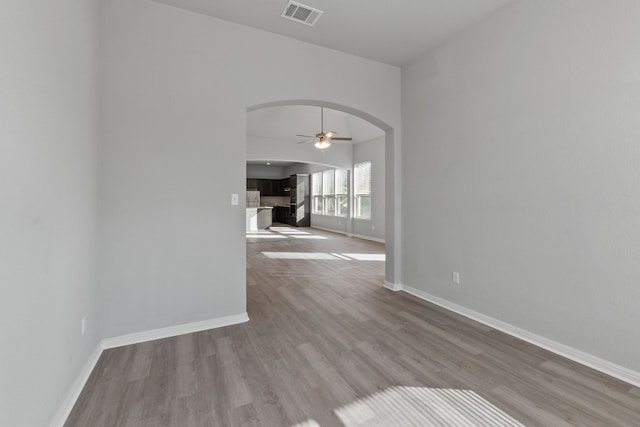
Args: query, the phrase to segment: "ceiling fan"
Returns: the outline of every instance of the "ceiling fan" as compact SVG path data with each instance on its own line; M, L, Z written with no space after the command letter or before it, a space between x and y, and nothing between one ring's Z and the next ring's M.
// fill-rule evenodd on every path
M302 144L306 143L315 142L315 147L322 150L327 148L331 145L332 141L352 141L352 138L348 137L335 137L336 133L335 131L331 131L326 133L325 134L323 125L324 117L324 110L321 106L321 132L316 134L315 136L303 135L295 135L302 137L309 138L309 139L298 142L298 144Z

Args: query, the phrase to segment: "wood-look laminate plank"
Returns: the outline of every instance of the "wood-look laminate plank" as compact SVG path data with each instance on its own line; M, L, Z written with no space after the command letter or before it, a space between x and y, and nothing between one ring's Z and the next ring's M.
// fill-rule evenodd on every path
M510 412L519 414L515 417L519 419L525 424L530 427L546 427L550 426L557 427L570 427L573 425L566 419L549 412L541 407L531 400L525 397L503 385L500 385L490 392L500 404L505 405L509 408Z
M394 386L414 386L441 389L472 390L499 409L528 426L640 426L640 389L412 296L392 292L381 287L384 279L384 263L341 258L330 254L384 253L384 245L316 230L283 228L278 239L247 238L247 304L251 321L243 324L108 350L104 351L67 421L66 426L183 426L291 426L312 419L322 426L342 426L334 410ZM275 259L263 253L325 253L324 259ZM300 240L296 235L319 237Z
M234 408L238 408L252 403L252 396L244 379L243 370L240 365L240 361L234 348L232 348L232 342L231 337L226 336L216 340L216 346L218 350L216 361L218 370L222 375L224 382L223 389L228 390L229 404Z

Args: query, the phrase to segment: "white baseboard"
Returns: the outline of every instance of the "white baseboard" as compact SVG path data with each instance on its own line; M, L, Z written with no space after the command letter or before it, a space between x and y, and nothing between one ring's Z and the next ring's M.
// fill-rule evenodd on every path
M386 243L385 239L378 238L364 235L358 234L346 234L350 237L360 238L361 239L368 240L381 243Z
M571 360L599 371L640 388L640 373L582 351L560 343L483 314L420 290L404 285L400 285L400 290L407 293L442 307L461 315L474 320L552 352Z
M241 314L178 325L135 333L111 338L103 339L102 344L105 349L140 343L195 332L243 323L250 320L246 312Z
M62 427L66 421L77 400L102 353L106 349L123 346L190 333L243 323L249 321L247 312L241 314L207 320L141 332L101 340L97 345L69 390L60 408L50 424L50 427Z
M321 230L334 233L345 235L347 235L347 233L343 230L338 230L325 227L322 227L313 225L309 227L311 228Z
M51 422L49 427L62 427L66 421L78 398L101 355L103 350L101 342L98 342L95 348L89 357L75 380L66 394L64 399L58 411Z
M377 242L382 243L386 243L385 239L382 239L374 237L364 235L349 233L345 232L347 231L333 229L329 228L312 225L310 228L312 228L321 230L335 233L345 235L349 237L353 237Z
M402 290L402 286L400 284L388 282L389 281L384 281L384 282L383 286L388 289L395 292L400 291Z

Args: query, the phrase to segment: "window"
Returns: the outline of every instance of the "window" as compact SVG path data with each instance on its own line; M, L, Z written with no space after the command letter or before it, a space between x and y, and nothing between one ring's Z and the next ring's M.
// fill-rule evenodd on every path
M323 175L322 172L313 173L311 178L312 182L312 214L323 214L323 202L322 194L323 182L322 177Z
M335 214L337 216L341 216L345 217L349 214L348 199L349 188L348 175L348 171L345 169L335 169L335 199L336 203Z
M371 219L371 161L365 162L354 164L354 188L355 208L354 217L362 219Z
M335 215L335 174L335 170L331 169L323 172L323 190L324 202L323 206L325 215Z
M312 213L333 216L347 216L349 211L348 204L349 183L348 180L348 171L344 169L331 169L325 171L312 174Z

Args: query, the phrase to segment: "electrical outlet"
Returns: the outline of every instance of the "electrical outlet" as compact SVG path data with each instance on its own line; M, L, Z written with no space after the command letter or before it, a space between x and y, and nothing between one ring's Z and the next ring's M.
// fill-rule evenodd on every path
M453 272L452 277L452 281L454 284L459 285L460 283L460 273L458 272Z
M83 317L81 320L81 335L84 336L86 331L86 317Z
M239 203L239 198L238 194L235 193L231 195L231 204L234 205L238 205Z

